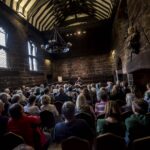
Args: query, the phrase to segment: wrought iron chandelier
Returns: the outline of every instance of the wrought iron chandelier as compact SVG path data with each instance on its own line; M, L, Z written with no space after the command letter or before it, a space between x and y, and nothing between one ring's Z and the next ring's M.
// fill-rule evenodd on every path
M49 53L54 54L65 53L69 52L70 48L72 45L73 44L69 42L65 42L65 41L60 34L56 28L54 28L51 35L50 36L49 40L48 41L45 45L41 45L41 48L48 52Z

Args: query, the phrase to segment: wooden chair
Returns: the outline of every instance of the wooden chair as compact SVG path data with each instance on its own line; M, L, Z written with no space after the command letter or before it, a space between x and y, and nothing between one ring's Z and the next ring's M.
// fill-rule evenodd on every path
M126 148L124 139L121 137L111 133L105 133L107 134L100 135L96 138L95 145L95 150L125 150Z
M20 136L14 133L10 132L8 133L6 133L3 137L2 141L2 145L1 149L3 147L4 150L11 150L17 146L21 144L25 143L23 137Z
M104 119L105 118L105 114L100 114L97 116L97 120L100 119Z
M122 113L121 114L121 118L123 121L127 118L131 116L133 113L132 111L126 111Z
M150 117L150 112L146 113L146 116L149 117Z
M61 145L62 149L63 150L90 150L90 146L87 140L84 140L78 137L73 136L71 137L70 137L63 141Z
M134 150L149 150L150 148L150 136L148 136L146 137L140 138L133 141L131 145L131 149Z
M93 117L92 119L92 116L87 113L82 112L80 113L75 114L75 116L77 119L81 119L85 120L90 127L95 130L95 121Z
M50 131L55 125L55 118L52 112L46 110L41 112L40 112L41 126L41 128L45 131Z

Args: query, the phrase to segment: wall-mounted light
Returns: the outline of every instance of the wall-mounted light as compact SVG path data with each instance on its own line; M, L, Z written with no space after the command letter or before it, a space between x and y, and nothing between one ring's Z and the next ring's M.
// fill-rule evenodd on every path
M77 31L77 35L81 35L81 31Z
M87 33L88 32L84 30L82 31L83 30L79 30L73 33L68 33L67 32L66 37L76 36L80 36Z
M45 63L48 67L51 63L51 61L49 59L45 59Z
M114 50L112 50L112 54L111 52L113 59L115 57L116 53L116 51Z

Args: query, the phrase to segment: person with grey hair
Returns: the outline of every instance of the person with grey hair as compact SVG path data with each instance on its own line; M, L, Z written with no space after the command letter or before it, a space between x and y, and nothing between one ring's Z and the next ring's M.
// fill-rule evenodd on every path
M2 112L4 116L5 115L8 116L8 110L10 105L10 101L9 103L7 93L3 92L1 93L0 94L0 98L4 104L4 111Z
M19 145L12 150L34 150L34 148L26 144L21 144Z
M84 120L79 119L75 119L74 115L75 111L75 106L73 102L67 101L69 102L65 102L62 107L62 113L64 117L64 121L56 124L54 130L53 135L53 139L56 143L60 143L63 140L71 136L76 136L87 140L92 141L94 137L94 132L92 132L92 131L88 125Z
M134 114L130 116L130 117L125 120L125 122L127 133L128 138L127 140L128 142L132 142L134 139L141 138L147 136L149 136L150 134L150 117L145 114L148 112L148 103L142 99L137 99L132 102L132 110Z
M128 111L132 111L132 103L135 98L135 95L132 93L127 93L126 96L126 103L123 107L122 105L122 111L124 112Z

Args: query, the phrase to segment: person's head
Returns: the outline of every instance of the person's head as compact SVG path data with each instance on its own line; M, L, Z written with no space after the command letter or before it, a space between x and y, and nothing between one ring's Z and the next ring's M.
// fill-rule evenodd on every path
M100 81L99 83L96 83L96 89L100 89L101 85Z
M80 80L81 78L79 75L77 79Z
M5 88L4 91L5 93L10 94L10 89L9 88Z
M11 103L17 103L21 100L21 96L18 94L14 94L11 99Z
M79 94L76 101L76 108L79 109L83 106L87 105L86 97L82 94Z
M34 150L34 148L26 144L21 144L19 145L12 150Z
M42 105L47 105L51 103L51 99L50 96L46 95L44 95L43 94L42 99L41 101Z
M148 84L146 86L149 91L150 89L150 83L146 83Z
M14 119L20 119L23 114L23 109L22 105L21 105L17 103L13 104L9 107L9 112L10 116Z
M97 93L97 99L99 102L102 98L105 99L105 96L103 95L107 94L107 92L105 88L106 87L101 87L99 91ZM103 96L101 98L101 93Z
M47 86L44 90L44 94L49 94L49 90L50 91L48 87Z
M135 98L135 95L132 93L127 93L126 96L126 105L128 106L132 106L132 102Z
M148 111L148 103L142 99L137 99L133 101L132 104L132 109L135 114L146 114Z
M108 117L113 117L117 119L119 119L120 115L121 111L120 113L120 108L118 103L115 101L108 101L105 106L105 116Z
M100 99L103 101L107 101L108 100L108 96L106 91L103 90L100 95Z
M35 89L35 93L33 94L37 95L40 95L40 87L36 87Z
M108 87L112 87L113 86L113 82L109 81L108 80L107 85Z
M62 107L62 113L66 120L67 118L68 121L73 119L74 117L75 110L75 106L73 102L69 101L67 102L65 102Z
M29 100L28 98L28 103L31 105L35 103L36 99L36 96L34 95L30 95Z
M4 93L0 93L0 99L1 99L3 103L7 103L8 102L8 98L7 93L3 92Z
M64 93L64 89L63 88L59 88L59 93L62 94Z
M0 115L4 110L4 104L0 99Z
M111 92L112 94L116 94L118 92L119 86L117 85L113 85L112 91Z

